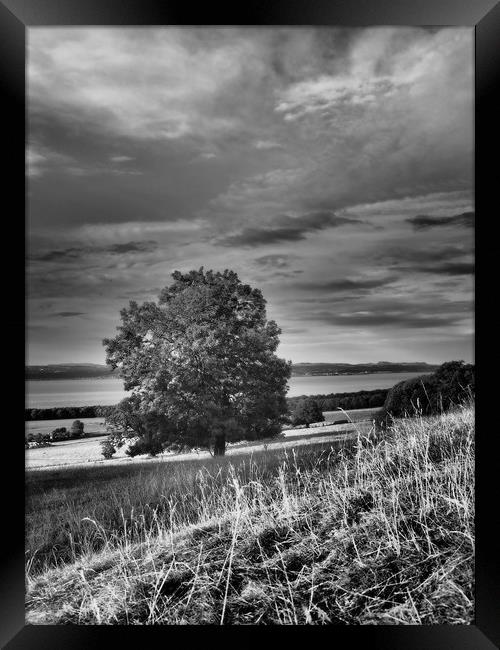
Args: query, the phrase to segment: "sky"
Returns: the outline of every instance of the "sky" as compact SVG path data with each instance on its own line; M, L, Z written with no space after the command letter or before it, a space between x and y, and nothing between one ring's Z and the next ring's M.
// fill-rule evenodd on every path
M473 35L472 28L159 28L28 28L27 241L27 280L28 338L27 363L105 363L102 338L115 336L120 309L131 301L155 301L175 270L232 268L243 282L261 289L267 301L267 315L282 327L279 355L295 362L445 361L455 359L473 361L474 240Z

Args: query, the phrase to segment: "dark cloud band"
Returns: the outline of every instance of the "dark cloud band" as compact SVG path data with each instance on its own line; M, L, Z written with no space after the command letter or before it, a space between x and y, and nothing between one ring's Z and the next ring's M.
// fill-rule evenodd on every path
M407 219L407 222L411 224L416 231L420 230L424 230L435 227L453 226L458 227L473 228L475 224L475 212L466 212L464 213L448 217L436 217L424 215L420 215Z

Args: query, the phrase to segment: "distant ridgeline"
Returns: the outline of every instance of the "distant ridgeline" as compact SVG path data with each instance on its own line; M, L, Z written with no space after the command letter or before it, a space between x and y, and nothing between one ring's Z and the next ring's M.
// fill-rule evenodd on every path
M310 395L306 396L317 401L323 411L335 410L339 407L345 410L383 407L389 389L378 389L376 390L320 395ZM25 409L25 421L66 419L104 417L113 406L96 406L55 407L42 409L38 408ZM296 405L305 396L287 398L289 409L293 410Z
M313 376L361 374L368 374L386 372L395 372L397 373L406 372L410 373L417 372L427 373L437 369L438 365L427 364L426 362L391 362L381 361L376 363L355 364L339 363L298 363L292 365L292 376Z
M118 370L111 370L110 366L99 364L56 364L52 365L32 365L26 367L25 376L26 380L81 379L87 378L118 377Z
M317 376L361 374L369 374L383 372L419 372L426 373L434 371L438 366L428 364L424 362L405 362L395 363L382 361L377 363L355 364L331 363L298 363L292 365L292 376ZM52 365L35 365L27 366L25 378L29 380L77 379L90 378L118 377L118 370L111 370L109 366L100 364L56 364Z

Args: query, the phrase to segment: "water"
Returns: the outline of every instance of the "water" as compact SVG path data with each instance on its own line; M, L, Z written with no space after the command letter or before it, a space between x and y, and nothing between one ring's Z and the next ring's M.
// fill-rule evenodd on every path
M46 408L67 406L110 405L116 404L128 394L123 390L122 380L115 378L107 378L94 379L48 380L32 380L26 382L26 408ZM289 382L290 387L288 396L350 392L388 388L401 381L421 375L423 373L375 373L371 374L330 376L312 376L292 377Z

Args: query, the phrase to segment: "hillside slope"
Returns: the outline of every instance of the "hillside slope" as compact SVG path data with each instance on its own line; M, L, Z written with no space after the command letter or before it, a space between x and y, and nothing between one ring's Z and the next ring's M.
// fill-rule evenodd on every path
M90 522L106 542L102 551L80 557L77 562L27 577L27 624L83 623L92 624L266 623L271 624L336 623L351 624L443 624L472 623L474 615L474 408L465 406L455 412L432 418L397 421L382 441L361 438L354 449L321 454L307 467L290 454L273 475L265 477L257 467L246 477L230 470L222 485L220 472L211 482L200 471L201 491L198 518L182 519L182 503L178 502L179 517L158 518L144 533L142 543L131 542L125 530L121 538L109 536L99 522Z

